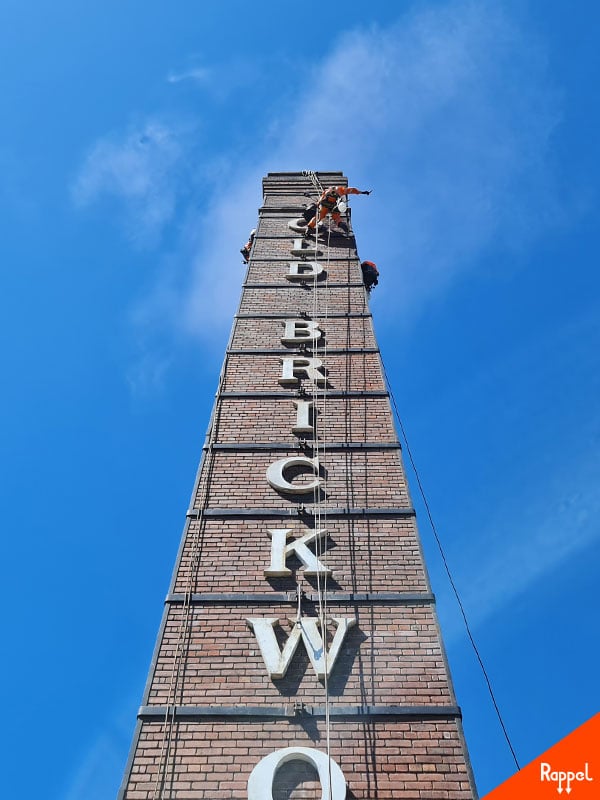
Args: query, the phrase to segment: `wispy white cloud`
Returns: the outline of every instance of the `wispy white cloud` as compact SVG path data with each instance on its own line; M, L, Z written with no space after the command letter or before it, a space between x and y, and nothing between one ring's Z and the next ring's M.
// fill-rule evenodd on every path
M476 406L484 405L486 418L496 420L494 427L484 422L486 438L469 445L481 463L489 458L502 478L490 484L489 477L470 475L463 503L462 523L443 539L446 552L473 629L483 624L494 613L535 586L538 581L576 558L600 538L600 485L597 477L600 472L600 410L585 397L587 387L592 396L597 395L600 360L596 345L600 331L596 308L562 327L523 345L489 368L480 370L474 379L454 387L456 396L450 400L451 407L462 407L465 421ZM454 601L444 598L440 608L446 638L465 634ZM450 593L441 565L436 557L434 568L442 577L435 593ZM578 390L573 397L567 386L556 385L566 374ZM454 441L464 440L464 430L456 430ZM471 419L472 430L476 436L481 424ZM552 582L546 581L544 594L552 594ZM456 526L456 512L451 511L451 524ZM520 386L518 393L511 393L510 386ZM493 451L500 446L503 456ZM462 459L469 464L469 453Z
M268 138L255 152L251 167L232 162L230 177L236 191L214 195L193 269L191 285L182 299L187 330L205 337L208 323L228 324L238 293L230 272L237 250L231 234L241 240L254 221L261 176L272 170L343 169L354 184L375 190L370 198L355 200L354 219L363 255L379 262L387 291L373 300L382 305L392 303L405 314L419 313L434 296L474 266L481 251L497 240L508 247L521 246L544 229L558 211L548 159L550 138L559 116L557 95L549 83L542 50L533 37L520 31L496 3L453 2L402 16L393 26L345 34L306 80L280 118L272 121Z
M233 94L239 90L252 86L261 81L268 71L269 67L259 54L255 54L251 60L244 56L229 53L222 63L213 63L209 66L197 62L197 56L192 56L188 61L188 65L180 69L174 69L169 72L166 79L171 85L189 84L196 90L200 90L204 95L219 103L229 100Z
M177 175L184 149L181 133L158 121L150 121L140 126L132 127L122 136L111 136L100 139L89 152L72 186L72 194L75 202L81 206L88 206L103 197L114 198L120 202L130 235L135 242L142 245L155 243L159 239L164 227L172 218L175 212L178 192L181 187Z
M127 381L132 397L139 398L155 397L164 387L165 378L172 363L172 355L157 348L138 349L134 358L127 372Z
M256 210L261 201L261 178L269 171L313 169L343 170L355 185L373 189L373 196L354 201L354 223L363 256L378 261L386 289L372 298L379 307L394 304L394 320L409 320L461 275L473 269L481 252L494 242L520 247L543 230L559 211L548 158L551 135L559 116L559 101L547 75L543 51L531 33L520 30L498 3L457 1L409 11L387 28L375 27L343 34L311 72L302 67L302 77L294 91L281 98L279 115L263 122L263 130L243 150L206 156L194 142L161 123L98 143L89 155L75 186L75 197L84 205L104 194L121 199L131 228L145 242L173 217L179 195L192 194L194 174L179 167L193 163L214 190L204 190L200 208L178 209L178 259L187 273L163 309L176 336L194 336L220 352L238 299L242 270L238 251L256 220ZM209 69L202 66L171 73L170 80L209 80ZM156 292L150 292L147 302L156 310Z
M550 476L533 476L526 497L513 497L496 510L495 518L484 529L470 532L468 564L459 562L454 574L472 629L479 627L495 613L527 591L545 576L576 558L600 537L597 521L600 515L600 492L597 479L600 469L600 455L597 449L579 451L576 457L564 463ZM447 642L466 633L452 598L439 604L441 620ZM545 591L553 591L546 583ZM514 514L516 505L520 514ZM463 548L467 546L463 538Z
M67 779L66 789L61 793L62 800L104 800L108 797L115 797L123 774L126 756L131 737L131 720L135 718L136 706L139 699L138 690L124 699L121 707L113 713L109 724L97 735L84 744L85 749L79 762Z
M115 796L118 786L114 783L114 778L123 768L123 756L122 751L109 733L104 733L96 740L79 765L71 779L70 784L64 796L64 800L103 800L107 797Z
M167 82L175 84L186 81L190 81L195 83L204 84L210 82L213 77L213 72L209 68L197 66L179 71L171 71L167 77Z
M135 398L152 398L163 391L166 377L174 359L173 348L167 345L170 329L180 301L175 284L177 273L175 267L165 262L161 271L151 288L130 310L129 321L133 339L134 355L127 371L127 380L131 394Z

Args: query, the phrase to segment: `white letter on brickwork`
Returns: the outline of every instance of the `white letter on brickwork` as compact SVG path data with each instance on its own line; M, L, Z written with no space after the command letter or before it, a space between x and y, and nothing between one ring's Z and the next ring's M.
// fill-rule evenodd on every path
M285 566L288 558L295 554L305 567L304 575L310 576L331 574L331 570L325 567L307 546L326 537L327 533L325 529L315 529L287 544L287 538L292 533L291 529L268 529L268 533L272 537L271 556L271 562L269 568L264 571L265 576L274 577L290 576L293 571Z
M248 800L273 800L273 784L276 773L288 763L295 762L307 762L317 771L322 789L321 800L345 800L347 792L347 787L344 775L336 762L325 754L312 748L296 747L291 747L278 750L261 759L252 771L248 781Z
M318 251L315 244L314 248L307 245L309 244L302 238L295 238L293 244L293 246L291 251L292 255L309 256L317 256Z
M314 434L314 428L310 421L310 414L313 407L312 401L300 400L292 400L297 410L297 417L295 426L292 429L292 433L299 436L304 436L308 434Z
M322 333L317 322L303 319L294 319L292 320L287 320L283 323L285 327L284 334L280 341L284 344L302 344L306 342L311 342L316 341L321 338Z
M276 618L247 618L247 622L256 636L267 671L271 679L280 679L284 677L301 638L301 631L298 625L294 626L281 652L275 635L274 627L278 621Z
M294 626L282 650L281 651L273 628L277 623L277 618L247 618L247 622L254 632L268 673L271 679L280 679L284 677L301 638L319 680L323 680L331 674L347 632L355 623L355 618L332 618L337 627L329 652L326 654L324 643L319 630L319 618L302 617Z
M290 281L299 281L318 276L324 272L324 267L319 263L315 261L296 261L292 262L288 262L289 266L289 272L285 277Z
M285 356L280 359L282 364L282 375L278 382L283 386L292 385L299 383L301 377L305 377L319 385L323 385L327 382L325 376L317 371L322 368L323 364L322 360L318 358L306 357Z
M319 468L319 464L318 457L310 458L306 456L291 456L277 461L270 465L267 470L266 475L267 480L270 485L277 490L293 494L304 494L315 490L321 487L322 479L318 476ZM285 471L294 467L302 467L309 470L315 477L308 483L299 485L290 483L285 477Z

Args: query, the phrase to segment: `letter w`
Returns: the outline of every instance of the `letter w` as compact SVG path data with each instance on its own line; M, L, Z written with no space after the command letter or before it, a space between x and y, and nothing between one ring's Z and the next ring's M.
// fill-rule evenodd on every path
M277 641L274 628L278 620L274 618L248 618L247 622L255 634L268 674L272 680L284 678L301 638L307 651L310 661L320 681L329 676L334 667L347 632L355 623L355 618L332 618L337 627L329 652L326 652L319 628L319 619L302 617L300 621L296 622L282 650Z

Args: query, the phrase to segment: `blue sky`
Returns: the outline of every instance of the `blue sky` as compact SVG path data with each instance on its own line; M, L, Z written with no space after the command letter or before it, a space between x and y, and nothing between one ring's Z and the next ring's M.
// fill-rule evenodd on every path
M5 709L6 795L57 800L96 800L114 796L119 785L214 394L227 335L244 273L237 251L256 222L265 172L305 169L343 170L354 184L374 191L352 205L360 256L377 262L382 276L371 303L383 356L444 546L519 759L527 763L598 711L597 583L600 548L598 185L598 9L595 3L521 2L354 2L321 6L316 14L274 2L192 3L41 0L33 5L7 0L0 11L2 299L2 569L6 606L2 661ZM514 770L446 579L412 479L420 527L478 787L483 796Z

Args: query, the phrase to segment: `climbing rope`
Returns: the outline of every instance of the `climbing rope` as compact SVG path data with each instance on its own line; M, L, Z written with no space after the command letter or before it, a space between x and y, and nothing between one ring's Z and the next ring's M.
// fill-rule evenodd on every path
M418 487L437 546L439 550L446 573L460 610L461 614L470 643L475 654L485 680L490 697L501 727L504 736L518 771L521 768L514 749L493 691L490 679L472 633L463 604L448 563L445 554L416 465L412 453L387 373L382 357L381 359L384 377L392 402L394 410L405 444L410 463L415 475Z
M318 178L318 177L314 171L306 170L302 172L303 176L308 177L316 191L317 191L319 195L323 192L323 187Z
M332 800L331 759L330 704L328 678L327 615L328 610L327 597L327 554L324 542L325 536L316 535L315 556L325 570L323 577L318 567L316 573L318 613L323 648L325 707L326 747L328 760L329 778L328 800ZM312 375L311 379L313 438L313 457L319 466L326 455L327 389L326 376L321 391L316 376ZM324 282L319 282L317 272L313 274L311 319L319 322L327 331L330 255L331 221L328 215L328 230L326 250L327 263ZM315 530L320 532L327 523L327 493L325 486L316 485L313 491L314 519ZM297 622L302 627L302 576L297 571L296 576L297 608ZM319 339L315 340L312 347L313 355L322 355L324 365L327 358L327 338L324 337L320 351ZM304 171L303 175L309 178L319 197L324 189L313 171ZM319 229L319 213L317 208L315 226L315 261L318 257ZM319 301L321 291L325 291L325 306L322 314Z
M318 609L323 645L325 708L326 749L328 761L329 782L328 800L331 800L332 785L331 774L331 739L330 700L328 678L329 666L328 661L329 655L327 643L328 593L328 577L326 536L322 537L318 536L315 547L317 559L322 563L325 570L323 576L317 571ZM313 378L312 389L315 402L313 421L314 425L314 451L319 463L326 460L328 434L327 379L325 375L321 394L315 378ZM325 281L319 284L317 274L313 278L313 318L323 324L324 331L327 332L329 319L329 282L331 247L331 216L327 215L327 232ZM315 509L315 524L317 531L327 527L328 497L326 483L322 492L317 488L314 493ZM326 335L319 352L318 339L315 350L323 356L323 364L327 365L328 340ZM324 308L320 308L319 299L322 291L325 298ZM318 241L318 220L315 227L316 250Z

